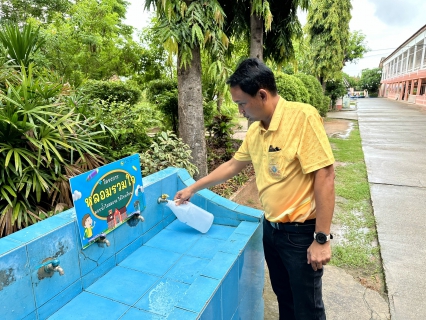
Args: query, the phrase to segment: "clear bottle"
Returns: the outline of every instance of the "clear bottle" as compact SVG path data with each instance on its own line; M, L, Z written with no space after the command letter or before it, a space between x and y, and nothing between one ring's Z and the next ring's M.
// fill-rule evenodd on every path
M189 202L176 206L175 202L168 200L166 204L176 216L178 220L199 231L202 233L206 233L210 228L213 223L214 216L210 213L199 207Z

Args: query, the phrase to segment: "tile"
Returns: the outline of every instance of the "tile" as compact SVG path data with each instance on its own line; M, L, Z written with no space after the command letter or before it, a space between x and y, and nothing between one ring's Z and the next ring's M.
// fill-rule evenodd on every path
M167 177L161 181L162 190L161 188L161 194L166 194L169 196L169 200L173 200L174 197L178 190L177 185L177 174L176 174Z
M239 205L239 204L221 196L217 195L211 199L211 203L212 202L216 205L223 207L229 210L234 211Z
M195 205L205 210L207 209L207 199L203 196L198 193L196 193L191 199L190 201Z
M147 246L167 250L179 253L184 253L190 249L201 236L199 232L196 234L193 232L180 232L172 230L164 229L150 240L143 245Z
M207 305L201 313L200 320L219 320L224 319L222 313L222 293L221 286L214 294L212 298L208 301Z
M221 286L222 288L222 304L221 308L223 313L223 319L231 319L238 307L239 301L239 294L238 290L239 286L238 287L239 281L239 270L238 263L235 263L224 279Z
M82 279L82 283L83 289L86 289L101 277L112 269L116 266L115 256L112 256L87 274L80 279Z
M67 210L57 214L55 215L57 216L64 219L71 220L76 220L77 218L75 208L71 208Z
M16 240L23 243L30 242L45 235L46 234L60 228L65 225L74 223L74 221L67 219L62 218L59 216L55 215L39 222L16 232L8 236L10 240L11 239Z
M240 302L240 304L238 310L240 319L264 319L263 312L264 314L264 305L262 296L255 298L257 299L252 299L253 297L249 295L246 295Z
M183 181L187 180L188 179L192 179L192 178L187 170L183 169L179 169L177 173L178 179L182 180Z
M261 210L245 206L241 205L239 205L233 210L238 213L240 213L242 216L251 217L249 216L254 217L258 219L260 219L264 216L264 212Z
M198 191L197 194L203 197L208 200L212 199L213 197L217 196L217 194L207 189L205 189Z
M12 239L10 239L7 237L0 239L0 256L1 256L8 253L8 252L13 250L19 247L23 246L23 243Z
M191 285L187 284L173 281L169 279L162 279L146 292L142 298L135 304L135 307L152 313L161 315L166 317L173 311L176 304L181 298L189 287Z
M167 318L169 320L197 320L198 318L198 313L196 313L186 310L179 308L174 308L174 309Z
M237 220L242 221L256 222L259 223L261 219L262 218L254 217L249 215L238 213L237 216Z
M84 249L82 249L80 242L78 248L79 248L78 253L81 271L81 276L84 276L115 255L116 250L115 249L115 238L112 232L106 236L111 245L108 248L106 245L102 247L95 243L91 245ZM80 239L77 240L80 241Z
M228 273L235 264L236 264L238 268L238 255L227 253L222 252L218 252L215 256L210 262L203 270L201 274L204 276L209 277L214 279L223 280Z
M119 319L123 315L124 315L129 308L129 306L119 303L84 291L51 316L48 320L74 320L79 318L83 314L85 319L99 319L101 315L102 319Z
M149 230L155 226L160 223L163 218L163 212L162 207L165 204L158 204L157 199L162 195L161 186L161 181L159 181L154 184L150 185L149 187L145 188L146 207L142 214L145 220L142 224L142 233L146 233Z
M208 303L213 297L216 292L219 288L220 284L220 280L199 276L194 282L187 291L180 301L176 306L180 308L198 313L202 311Z
M214 224L221 225L229 226L233 227L237 227L241 221L237 219L232 218L218 217L215 216L214 220Z
M205 234L206 237L218 239L226 240L231 236L235 229L235 227L231 226L223 225L213 224L209 231Z
M241 234L250 236L256 231L260 224L261 223L242 221L239 225L235 230L236 235L237 234Z
M75 225L71 223L46 234L42 237L36 239L27 244L27 249L31 271L31 276L37 308L41 306L76 281L81 277L77 248L77 241L75 231ZM45 274L42 265L55 259L59 260L59 264L65 274L61 275L57 272L52 272L50 277Z
M166 318L162 316L143 311L135 308L130 308L123 317L120 318L120 320L165 320Z
M242 319L239 314L239 310L240 306L238 306L237 310L236 310L231 319L232 320L238 320ZM261 318L258 319L260 320L264 319L263 317Z
M222 200L218 203L214 202L215 197L207 202L207 211L213 214L214 214L215 218L223 218L237 220L237 213L233 211L229 208L225 206L226 204L220 202L225 202L221 199ZM217 200L219 199L218 197Z
M176 216L170 211L168 212L164 211L163 214L164 214L164 218L162 222L163 228L163 229L168 227L171 223L177 220Z
M159 223L150 229L145 232L142 237L142 243L144 244L147 242L164 229L163 223L161 222Z
M229 253L236 254L240 254L244 249L247 244L247 243L250 238L250 236L246 235L233 233L219 249L219 251Z
M113 234L115 246L114 249L115 252L118 252L127 246L138 238L143 234L143 223L145 222L138 221L140 222L136 225L132 227L127 223L125 223L121 225L112 232Z
M218 251L220 247L225 241L226 240L216 239L207 237L203 237L197 241L190 249L185 252L186 255L194 256L195 257L207 259L211 260L215 255Z
M181 256L181 254L176 253L146 246L142 246L133 253L119 264L120 266L132 269L146 273L158 276L163 276L176 262Z
M166 278L172 279L183 283L192 284L194 281L200 274L203 270L210 262L210 260L201 259L194 257L184 255L163 277Z
M22 320L38 320L37 313L38 312L34 311L33 312L21 319Z
M146 291L158 280L158 277L150 275L138 271L118 266L107 273L92 285L86 289L86 291L130 306L137 302L139 298L143 296Z
M141 236L128 245L120 251L116 253L116 264L118 264L143 245L143 237Z
M175 219L175 220L165 228L168 230L172 230L183 233L190 233L194 235L200 235L200 232L191 227L186 224L179 221L180 220Z
M0 257L0 312L1 318L10 320L21 319L35 311L36 308L33 289L31 282L31 271L29 267L26 246L21 246Z
M82 286L81 279L79 279L74 283L67 288L62 291L57 295L43 305L37 309L38 320L42 320L46 319L66 304L82 292Z

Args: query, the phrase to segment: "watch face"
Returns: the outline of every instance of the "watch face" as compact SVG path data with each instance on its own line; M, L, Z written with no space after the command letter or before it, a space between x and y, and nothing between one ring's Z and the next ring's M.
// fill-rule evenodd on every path
M316 240L319 244L323 244L327 242L327 237L324 233L320 232L316 234Z

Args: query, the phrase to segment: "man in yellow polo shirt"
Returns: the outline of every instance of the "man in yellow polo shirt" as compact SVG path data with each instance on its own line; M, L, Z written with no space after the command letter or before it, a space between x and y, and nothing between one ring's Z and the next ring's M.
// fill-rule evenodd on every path
M223 182L237 174L249 163L253 162L260 199L265 212L263 227L263 247L273 289L278 298L280 319L325 319L325 313L322 297L322 284L323 266L328 263L331 257L330 238L330 228L334 207L334 158L323 125L322 120L315 108L306 104L285 101L278 94L274 76L271 70L257 59L247 59L242 62L228 81L233 101L237 103L240 112L247 118L256 122L251 125L241 146L232 159L192 185L178 192L175 196L178 204L188 200L195 192Z

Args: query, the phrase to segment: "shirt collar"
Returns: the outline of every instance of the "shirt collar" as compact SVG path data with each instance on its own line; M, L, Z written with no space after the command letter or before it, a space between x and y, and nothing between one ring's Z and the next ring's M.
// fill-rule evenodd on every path
M278 128L281 121L283 115L284 107L285 100L281 97L280 97L273 114L268 130L266 130L261 122L259 122L259 125L260 133L268 131L276 131Z

